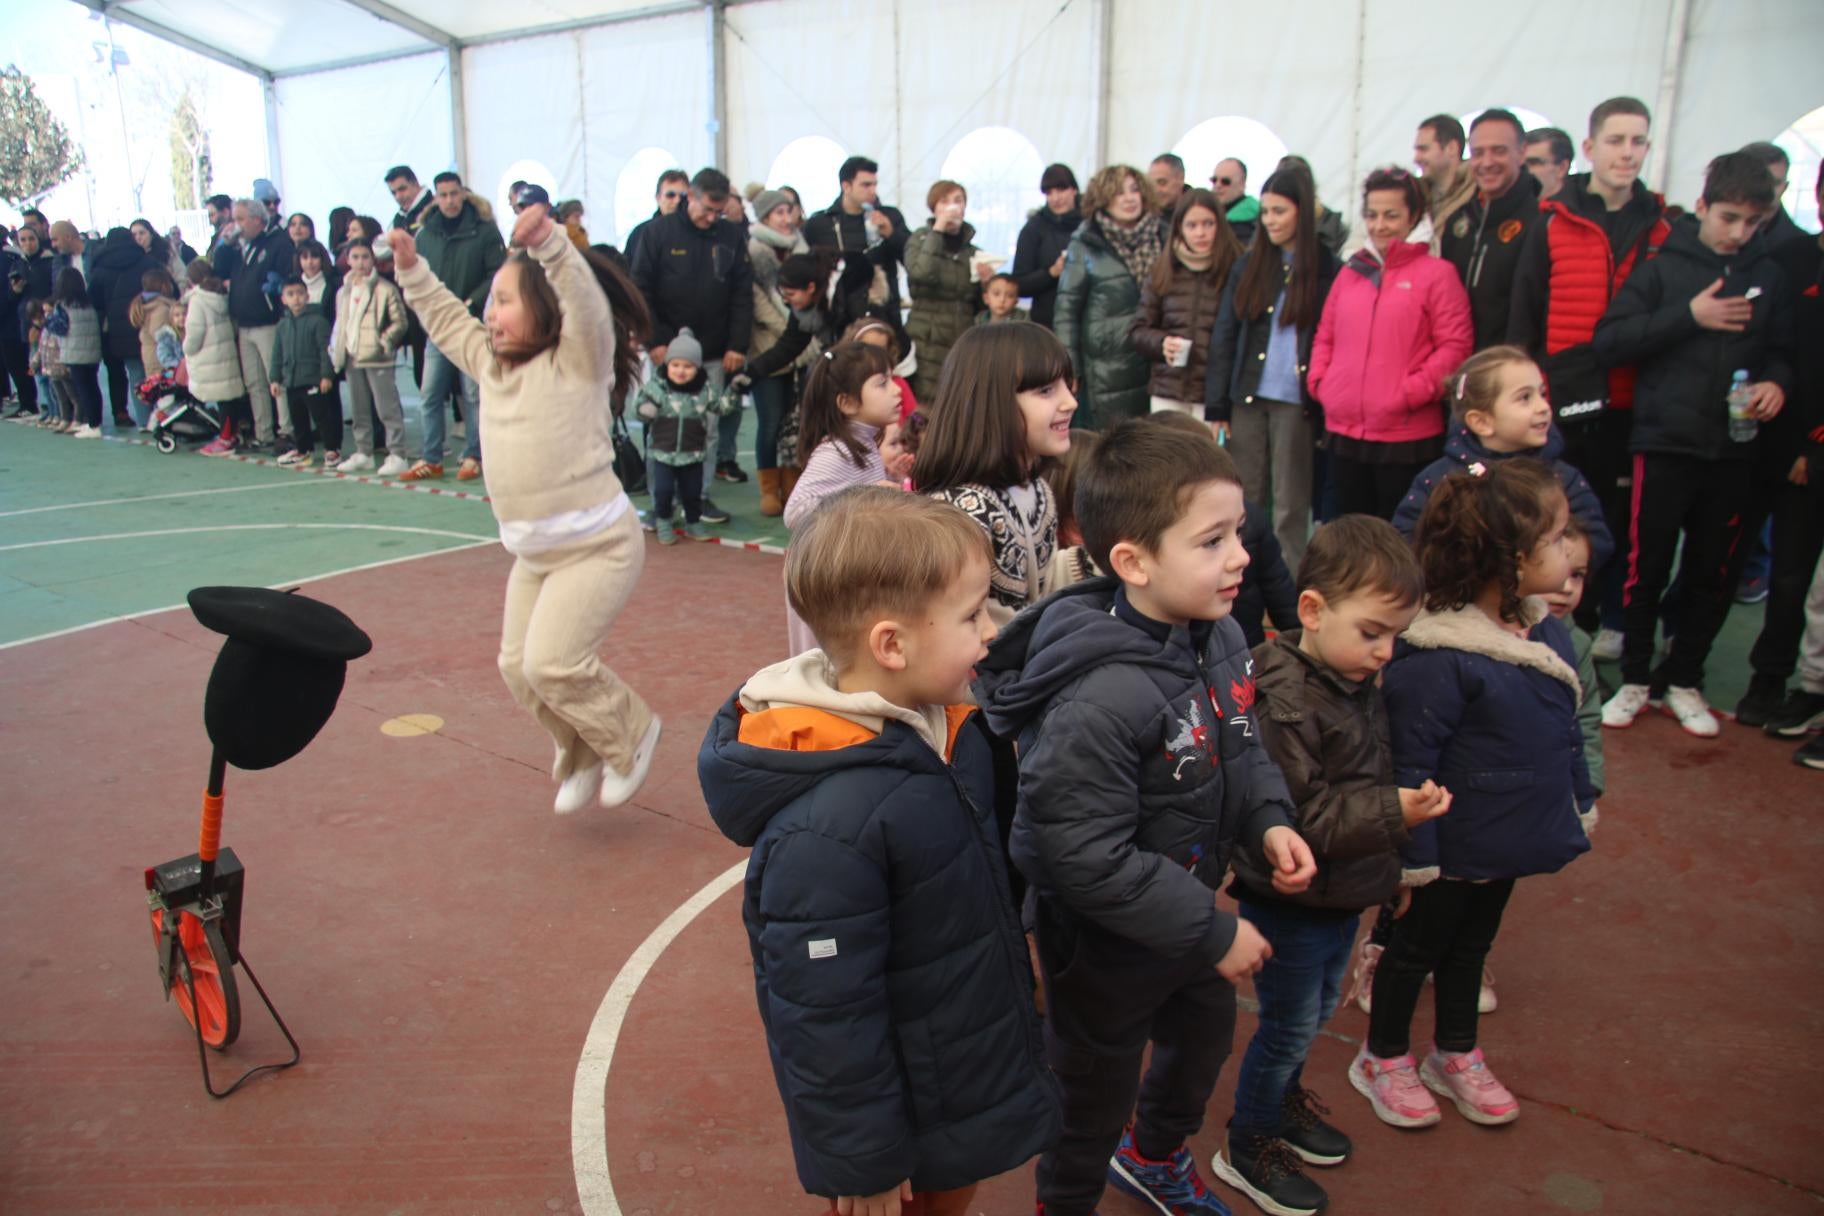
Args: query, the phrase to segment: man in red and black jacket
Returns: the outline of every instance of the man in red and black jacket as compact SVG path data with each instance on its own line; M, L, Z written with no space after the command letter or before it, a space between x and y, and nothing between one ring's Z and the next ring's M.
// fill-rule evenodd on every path
M1565 443L1563 460L1584 473L1602 503L1612 536L1628 536L1630 465L1628 450L1635 379L1634 367L1602 368L1594 357L1591 341L1596 325L1634 266L1658 254L1670 231L1664 201L1637 180L1650 147L1648 107L1632 97L1605 100L1593 110L1583 151L1593 171L1567 177L1556 195L1540 203L1545 219L1530 232L1514 280L1507 338L1539 362ZM1593 582L1603 593L1587 595L1577 613L1580 626L1595 633L1601 604L1611 629L1619 630L1621 561L1611 563L1610 576Z

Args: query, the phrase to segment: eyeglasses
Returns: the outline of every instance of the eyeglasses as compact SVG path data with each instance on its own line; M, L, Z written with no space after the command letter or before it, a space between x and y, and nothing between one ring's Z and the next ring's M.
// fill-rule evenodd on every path
M1235 179L1225 176L1213 176L1211 179L1212 185L1225 187L1235 185Z
M684 197L684 192L674 190L662 191L660 196L662 200L671 201L677 200Z

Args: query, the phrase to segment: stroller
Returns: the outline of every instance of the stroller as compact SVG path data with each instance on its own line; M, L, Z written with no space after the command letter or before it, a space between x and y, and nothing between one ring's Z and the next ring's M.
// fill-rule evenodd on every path
M221 433L223 425L221 417L205 403L194 397L173 370L163 370L157 375L148 377L139 384L136 391L140 401L153 411L147 426L159 451L167 454L176 451L181 442L197 442L212 439Z

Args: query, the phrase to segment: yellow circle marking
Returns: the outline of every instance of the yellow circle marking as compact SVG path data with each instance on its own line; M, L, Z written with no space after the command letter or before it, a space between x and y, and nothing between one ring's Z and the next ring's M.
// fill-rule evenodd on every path
M425 713L404 714L384 721L380 727L382 733L391 737L402 738L416 737L435 733L441 729L445 721L437 715Z

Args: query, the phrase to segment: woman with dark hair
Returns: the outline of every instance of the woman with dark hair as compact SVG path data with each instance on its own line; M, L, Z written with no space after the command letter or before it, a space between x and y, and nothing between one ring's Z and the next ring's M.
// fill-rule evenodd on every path
M347 250L350 243L355 240L363 240L368 243L375 259L379 273L390 280L393 276L390 248L386 240L387 231L377 218L365 215L357 215L349 223L347 234L343 241L335 247L337 271L345 277L348 272Z
M489 494L503 546L515 557L506 592L498 665L512 694L550 735L555 747L556 811L571 814L598 798L603 806L618 806L635 795L651 767L661 723L639 695L601 661L598 649L634 589L645 555L639 519L615 474L610 406L618 412L637 376L641 347L649 335L649 313L630 280L608 260L576 249L546 204L525 207L513 227L514 252L494 275L484 322L435 277L418 253L413 235L403 228L391 234L396 269L409 306L420 315L436 348L479 384L482 444Z
M913 342L917 365L910 379L914 393L921 401L933 401L946 357L959 336L972 326L982 303L982 281L993 273L987 264L976 259L979 252L973 242L975 229L964 220L968 192L957 182L942 179L931 186L926 197L931 220L908 238L904 258L911 304L904 327Z
M1225 438L1239 469L1247 502L1272 505L1275 531L1288 566L1296 571L1308 543L1311 523L1313 459L1321 417L1304 381L1323 305L1339 268L1336 259L1318 238L1311 178L1297 167L1278 170L1268 178L1259 195L1260 215L1251 247L1236 268L1212 334L1205 392L1206 416Z
M1446 418L1442 403L1444 381L1472 352L1473 330L1467 293L1453 266L1430 253L1427 245L1406 240L1425 213L1425 196L1417 179L1403 168L1391 167L1371 172L1364 186L1363 220L1368 243L1342 268L1326 301L1312 347L1307 380L1310 395L1322 403L1338 513L1368 513L1390 520L1417 474L1442 454Z
M344 276L336 268L325 246L313 238L304 241L296 247L296 271L304 281L311 304L319 307L325 317L333 321L336 315L336 301Z
M779 299L788 312L781 335L748 361L737 378L753 381L757 428L755 465L761 470L762 514L781 515L795 485L801 468L797 457L798 413L802 387L818 354L836 344L849 321L840 309L842 294L830 300L829 285L838 256L834 250L822 247L807 254L792 254L780 264L776 279ZM767 487L774 479L765 476L769 456L777 474L776 490L770 495ZM770 386L783 383L783 390Z
M1136 350L1154 363L1149 383L1150 411L1174 410L1200 419L1203 415L1204 380L1213 327L1240 248L1217 197L1210 191L1195 188L1182 194L1172 217L1169 252L1157 259L1143 289L1139 311L1129 331Z
M1059 282L1054 329L1070 355L1077 382L1079 408L1071 420L1074 426L1100 430L1124 418L1142 417L1147 413L1150 367L1129 339L1129 331L1139 311L1141 288L1167 244L1168 222L1157 211L1152 186L1138 170L1126 165L1112 165L1096 172L1082 198L1083 220L1071 237Z
M797 228L795 205L783 191L763 190L755 198L756 223L751 227L748 247L753 273L754 323L748 355L750 362L761 357L781 340L795 312L782 291L781 270L786 261L809 250ZM750 374L756 419L755 460L762 515L775 516L782 514L785 495L778 450L779 429L794 400L794 370L802 369L812 356L808 348L795 359L781 365L769 375ZM804 302L811 293L805 293L802 283L793 295Z
M1045 206L1030 213L1018 237L1014 257L1008 272L1016 279L1021 296L1031 299L1030 319L1049 328L1053 326L1059 280L1063 270L1066 248L1081 219L1078 183L1071 169L1061 163L1048 166L1041 177L1040 188L1046 199Z
M350 222L356 218L356 213L349 206L337 206L330 212L328 222L329 230L326 248L339 251L349 236L348 230Z
M174 279L179 272L171 270L173 251L167 238L157 233L146 219L140 218L131 222L130 229L134 243L151 257L156 260L172 274Z
M313 240L316 236L314 222L307 214L300 212L291 214L287 221L286 231L294 246L299 246L306 240Z
M141 247L128 228L111 228L93 262L89 276L90 294L103 327L103 360L108 376L108 395L114 423L119 428L139 427L140 419L132 416L133 391L146 374L140 362L139 334L128 313L138 295L145 270L164 268L164 259Z

